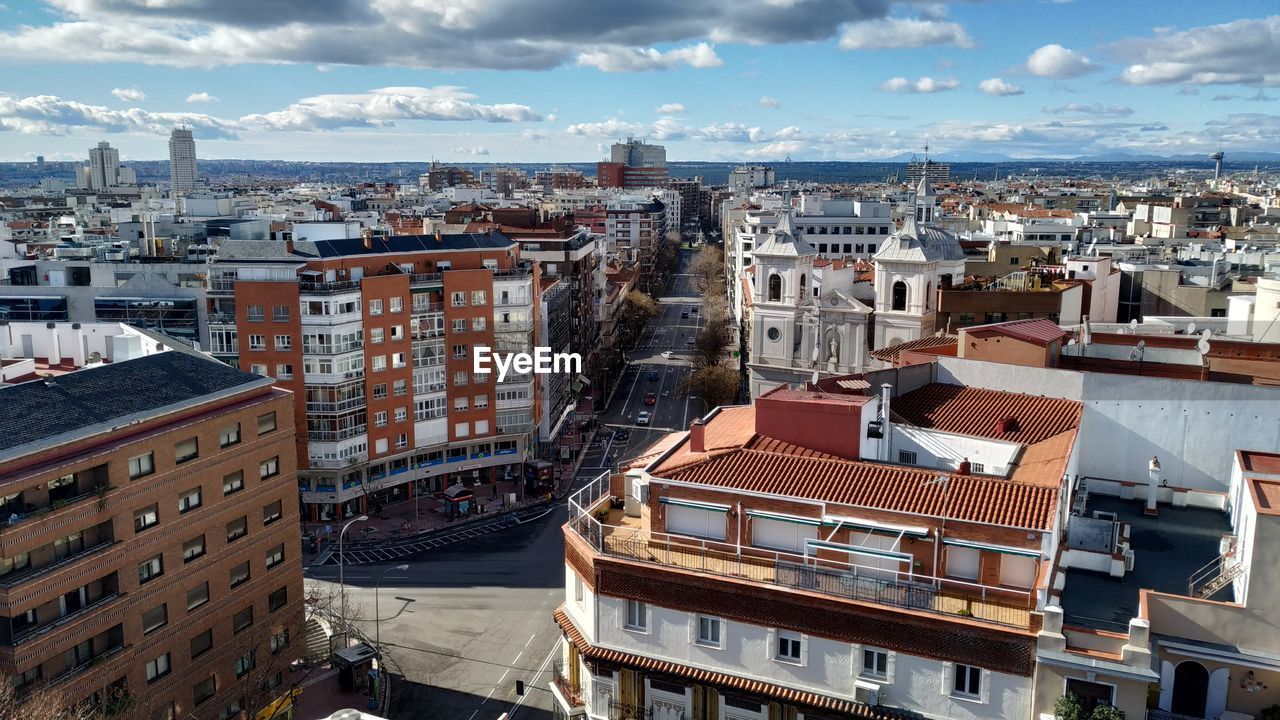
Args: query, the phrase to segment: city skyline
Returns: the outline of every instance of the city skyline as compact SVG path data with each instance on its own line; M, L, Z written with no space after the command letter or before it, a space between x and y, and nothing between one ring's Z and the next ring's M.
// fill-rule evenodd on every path
M996 153L1016 158L1070 157L1121 152L1158 155L1279 150L1280 20L1264 2L1239 2L1219 7L1214 22L1165 20L1201 17L1190 2L1153 5L1077 2L939 4L843 2L748 3L725 8L688 3L589 10L562 2L530 10L490 3L446 11L410 2L367 3L335 0L321 14L277 3L272 12L250 12L238 3L188 3L179 8L94 0L22 1L0 5L0 65L11 71L0 93L0 160L80 160L98 141L109 140L124 162L164 158L168 133L180 123L192 127L202 158L359 161L536 162L599 160L613 141L630 136L664 144L672 161L882 160L918 150L927 141L940 153Z

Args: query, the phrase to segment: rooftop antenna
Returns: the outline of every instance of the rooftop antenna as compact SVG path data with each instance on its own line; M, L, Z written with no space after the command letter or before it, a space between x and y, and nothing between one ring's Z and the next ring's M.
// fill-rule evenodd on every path
M1197 344L1197 348L1201 355L1205 356L1209 353L1211 348L1210 346L1209 339L1212 334L1211 329L1206 328L1203 332L1200 339Z

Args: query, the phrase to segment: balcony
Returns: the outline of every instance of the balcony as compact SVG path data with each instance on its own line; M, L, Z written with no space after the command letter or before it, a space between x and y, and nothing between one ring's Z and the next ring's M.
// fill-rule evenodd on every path
M360 282L355 280L337 281L329 281L302 279L299 283L299 292L305 294L330 294L346 292L354 292L360 290Z
M362 340L353 340L344 342L323 344L321 343L303 343L303 354L326 355L338 354L361 349L365 346Z
M568 678L564 675L564 668L560 662L556 662L553 673L553 683L561 695L567 702L570 709L585 706L585 701L581 687L570 682Z
M14 646L20 646L31 641L44 636L57 629L68 625L83 617L90 615L121 597L119 591L108 593L88 603L77 610L48 623L27 629L23 632L15 632L13 642Z
M338 430L308 430L307 435L308 440L314 442L338 442L362 435L367 433L367 426L364 424Z
M527 333L533 329L533 320L520 320L522 321L496 322L492 325L495 333L514 332Z
M410 274L409 284L411 288L443 288L443 272L437 272L435 273L420 273Z
M74 564L87 557L98 554L115 545L117 541L108 539L59 559L52 563L34 569L28 568L0 577L0 589L8 590L37 579L45 577L59 569Z
M121 638L112 646L98 653L91 658L72 667L66 669L49 679L48 685L52 686L70 679L79 675L91 668L101 664L108 659L123 652L127 647Z
M1031 628L1031 610L1035 605L1033 593L936 577L886 571L842 562L645 530L638 519L625 516L621 510L609 509L603 523L596 513L608 509L610 476L607 472L569 498L569 525L598 555L707 575L712 575L791 590L1022 629Z

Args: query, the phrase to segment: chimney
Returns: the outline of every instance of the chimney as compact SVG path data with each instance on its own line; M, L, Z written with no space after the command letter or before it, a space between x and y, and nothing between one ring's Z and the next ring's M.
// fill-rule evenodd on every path
M705 452L705 426L701 419L696 419L690 424L689 435L689 451L700 453Z
M1020 425L1016 418L1012 417L1003 417L997 421L996 428L997 434L1004 434L1020 431Z
M434 233L434 238L437 243L442 243L443 241L442 234L441 230L437 227Z
M285 247L287 255L293 255L295 247L292 235L287 235L285 241Z
M362 228L361 232L361 236L363 240L363 245L365 250L372 251L372 242L373 232L371 228Z
M880 460L886 462L890 460L891 428L890 401L891 397L892 385L888 383L884 383L881 387L881 396L880 409L882 417L882 430L883 436L880 443Z
M1091 343L1091 328L1088 315L1084 315L1082 318L1081 337L1081 344L1087 346Z
M957 469L956 474L962 476L966 476L971 475L971 469L972 465L966 456L959 464Z
M1157 507L1158 490L1160 483L1161 466L1158 457L1154 456L1149 463L1149 476L1146 503L1144 510L1144 514L1150 516L1156 516L1158 512Z

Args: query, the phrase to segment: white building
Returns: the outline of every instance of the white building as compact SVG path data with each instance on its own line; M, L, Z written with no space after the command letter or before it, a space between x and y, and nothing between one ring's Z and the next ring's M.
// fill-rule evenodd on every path
M875 348L881 348L921 338L935 333L936 290L950 287L953 281L964 277L964 253L954 235L932 226L936 210L936 198L929 187L928 178L923 178L917 188L914 200L914 213L908 216L901 230L891 235L874 256L876 298Z
M171 189L172 194L176 196L190 191L195 188L197 180L197 163L195 145L192 130L185 128L175 128L171 133L169 144L169 150Z
M107 141L101 141L96 147L89 150L89 182L88 189L100 190L114 186L118 184L120 167L119 156L119 151L111 146Z

